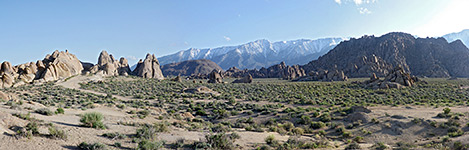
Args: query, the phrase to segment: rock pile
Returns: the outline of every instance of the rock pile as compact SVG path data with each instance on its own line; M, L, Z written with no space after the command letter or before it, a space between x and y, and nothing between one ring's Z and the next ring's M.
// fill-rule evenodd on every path
M9 87L22 85L28 83L41 83L50 81L54 81L67 78L82 73L83 67L81 63L75 55L71 54L67 51L62 51L60 52L56 50L50 56L49 54L41 61L27 63L18 65L13 67L9 62L3 62L0 69L0 88L4 88Z
M344 72L342 71L336 70L330 71L326 70L322 70L317 72L313 71L309 73L308 72L308 76L299 77L299 78L292 80L295 81L347 81L348 79L348 77L344 75Z
M252 83L253 78L252 77L249 73L248 75L247 75L244 77L240 79L238 79L232 82L233 83Z
M208 75L208 79L209 77L208 83L223 83L222 77L220 73L222 72L215 70L214 70Z
M142 61L141 59L138 63L136 68L132 73L137 76L145 78L155 78L163 81L164 77L160 68L160 65L157 59L153 53L153 55L147 54L145 59Z
M101 74L105 76L128 76L130 73L130 67L129 67L127 59L123 58L122 56L118 62L113 56L109 54L105 51L102 51L98 59L98 64L97 64L93 66L89 69L89 72L95 74Z
M410 87L414 85L418 80L418 78L414 76L412 76L408 73L405 73L401 66L397 66L382 80L381 80L374 74L371 75L370 80L365 81L361 83L366 87L364 88L378 89L382 89L397 88L397 89L401 88Z

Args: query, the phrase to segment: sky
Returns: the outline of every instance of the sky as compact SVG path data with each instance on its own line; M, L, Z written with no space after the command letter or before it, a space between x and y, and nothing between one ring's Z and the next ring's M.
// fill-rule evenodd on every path
M364 35L374 35L378 36L390 32L405 32L422 37L435 37L469 28L469 1L465 0L147 0L137 0L133 1L123 0L82 0L78 1L60 0L0 0L0 62L8 61L15 65L32 61L40 60L55 50L67 50L77 56L81 61L96 63L99 54L103 49L117 57L126 57L131 65L135 64L138 60L145 57L146 53L151 53L159 57L190 48L213 48L222 46L237 45L260 39L266 39L273 42L278 41L300 39L315 39L329 37L360 37Z

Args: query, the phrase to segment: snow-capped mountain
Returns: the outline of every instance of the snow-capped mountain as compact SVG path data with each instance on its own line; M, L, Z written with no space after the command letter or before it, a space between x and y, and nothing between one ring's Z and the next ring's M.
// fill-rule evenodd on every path
M459 39L467 46L465 47L469 47L469 29L466 29L460 32L447 34L442 37L445 38L448 42L452 42Z
M303 39L288 41L273 42L263 39L236 46L227 46L216 48L200 49L192 48L169 55L158 58L159 62L163 65L188 60L207 59L215 62L225 70L231 67L237 67L243 69L251 69L255 68L268 67L272 65L277 64L283 61L288 65L301 64L299 65L305 64L325 54L342 41L348 38L326 38L314 40Z

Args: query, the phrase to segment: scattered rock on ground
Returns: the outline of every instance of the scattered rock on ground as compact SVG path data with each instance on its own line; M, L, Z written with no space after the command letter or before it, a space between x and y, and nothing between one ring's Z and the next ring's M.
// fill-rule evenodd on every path
M253 78L252 77L249 73L248 75L247 75L244 77L240 79L238 79L232 82L233 83L252 83Z

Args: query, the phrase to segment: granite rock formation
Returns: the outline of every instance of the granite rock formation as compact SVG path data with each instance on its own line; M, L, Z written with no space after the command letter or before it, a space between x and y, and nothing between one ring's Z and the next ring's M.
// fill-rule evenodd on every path
M165 79L164 78L163 74L160 68L160 65L157 59L153 53L153 55L147 54L145 59L142 62L141 58L135 69L132 73L137 76L145 78L153 78L161 80Z
M106 51L102 51L100 54L98 58L98 63L89 69L90 73L97 74L101 74L105 76L128 76L130 72L130 67L129 67L127 59L123 57L121 57L119 61L115 59L112 55L107 53Z

